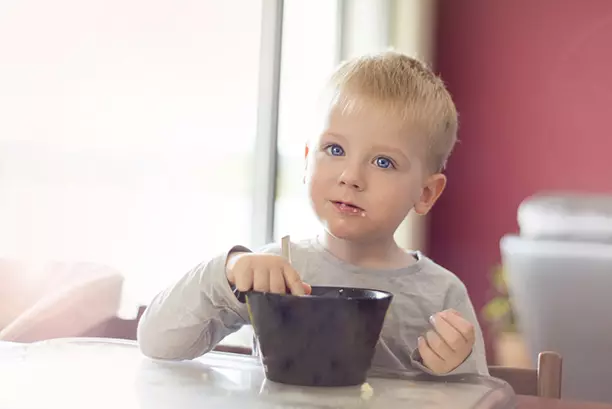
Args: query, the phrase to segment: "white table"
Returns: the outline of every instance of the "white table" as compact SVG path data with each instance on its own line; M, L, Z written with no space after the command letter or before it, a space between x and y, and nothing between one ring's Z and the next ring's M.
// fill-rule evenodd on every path
M452 382L437 382L409 379L370 378L366 386L343 388L313 388L290 386L266 381L261 365L256 358L231 354L210 353L197 360L180 362L153 361L141 355L135 343L125 341L102 339L61 339L32 344L0 343L0 409L45 408L64 409L105 408L145 409L178 408L182 409L227 408L253 409L258 408L430 408L506 408L515 406L515 396L506 384L488 378L468 377Z

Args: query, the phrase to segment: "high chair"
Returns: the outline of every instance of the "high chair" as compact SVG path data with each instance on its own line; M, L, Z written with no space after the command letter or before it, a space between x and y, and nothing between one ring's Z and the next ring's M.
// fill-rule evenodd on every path
M554 352L543 352L539 354L537 368L533 369L516 368L497 366L490 366L489 371L491 376L504 380L513 388L516 394L534 396L548 398L560 399L561 395L562 367L562 357L558 354Z

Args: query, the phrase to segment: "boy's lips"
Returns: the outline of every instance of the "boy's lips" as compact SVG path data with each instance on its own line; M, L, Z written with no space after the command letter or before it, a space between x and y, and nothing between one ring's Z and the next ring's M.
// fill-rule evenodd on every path
M365 211L361 208L353 203L341 201L333 201L332 199L331 204L335 207L337 211L344 214L365 216Z

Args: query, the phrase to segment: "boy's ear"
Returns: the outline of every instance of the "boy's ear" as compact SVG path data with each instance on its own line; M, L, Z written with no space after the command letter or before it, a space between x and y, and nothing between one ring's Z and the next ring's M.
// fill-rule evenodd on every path
M429 212L444 190L447 182L447 179L445 175L440 173L436 173L428 177L423 186L420 196L415 204L414 209L417 214L421 215L425 215Z

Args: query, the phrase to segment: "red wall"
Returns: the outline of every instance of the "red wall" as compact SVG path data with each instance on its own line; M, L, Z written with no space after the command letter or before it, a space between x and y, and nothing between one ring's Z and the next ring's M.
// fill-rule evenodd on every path
M448 84L460 112L460 144L450 160L448 170L449 186L434 209L431 219L429 251L434 259L460 276L468 287L476 307L480 309L486 300L488 287L487 276L499 259L499 240L504 234L517 231L516 214L517 206L527 196L543 190L612 191L612 45L612 0L440 0L437 40L437 69Z

